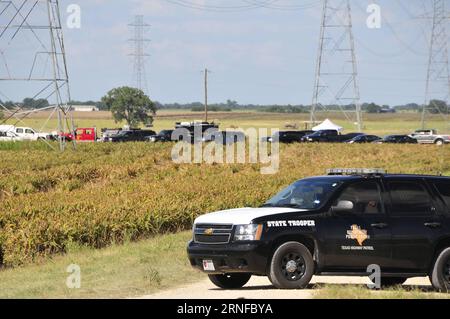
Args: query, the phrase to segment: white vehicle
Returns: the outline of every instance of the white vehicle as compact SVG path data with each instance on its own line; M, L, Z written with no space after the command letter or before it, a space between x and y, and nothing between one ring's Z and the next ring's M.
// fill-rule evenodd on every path
M6 132L0 131L0 142L10 142L23 140L21 138L17 136L14 132Z
M438 134L437 130L432 129L430 130L417 130L409 136L417 140L419 144L432 144L441 145L450 143L450 135L444 135Z
M11 125L0 125L0 132L12 133L16 135L18 138L18 140L25 140L32 141L43 140L47 140L51 139L51 134L47 133L39 133L34 130L34 129L27 127L18 127Z

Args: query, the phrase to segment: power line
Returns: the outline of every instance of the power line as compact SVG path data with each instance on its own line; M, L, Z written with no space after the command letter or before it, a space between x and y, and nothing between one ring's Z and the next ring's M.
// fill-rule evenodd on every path
M426 117L428 112L438 112L448 121L449 112L450 78L448 51L448 45L446 25L448 18L444 0L433 0L432 36L431 37L429 51L427 76L425 94L425 102L422 111L422 128L426 128ZM431 98L437 98L434 92L445 92L440 94L439 98L446 103L447 107L446 110L447 115L443 116L441 108L436 104L436 100Z
M147 44L150 40L146 39L145 36L146 32L150 26L144 22L144 16L140 15L135 15L133 23L128 25L134 29L134 38L130 39L133 44L133 52L129 55L133 57L133 85L137 88L141 90L148 95L148 86L146 72L146 65L145 61L149 54L147 54L145 49Z
M49 0L23 1L11 0L9 1L0 1L5 5L0 13L0 21L5 21L5 25L0 26L0 43L2 59L5 66L6 74L0 73L0 82L17 85L22 84L27 87L22 91L26 93L29 86L34 91L36 86L40 87L33 96L33 100L42 97L45 101L53 97L53 110L47 119L46 124L56 113L57 121L57 129L60 151L64 150L66 146L65 133L74 133L74 124L70 104L71 98L65 48L61 21L59 0ZM15 105L15 109L11 110L7 108L0 102L0 106L8 115L7 120L15 118L16 124L22 121L30 114L50 109L42 103L34 106L31 112L22 112L24 105ZM17 70L10 67L9 61L19 61L23 64L29 63L28 58L33 61L28 77L17 74ZM44 69L42 76L36 77L34 71L38 58L43 55L47 56L47 60L52 61L47 74ZM27 39L26 44L31 46L34 41L40 47L38 52L22 48L24 44L21 42L19 48L14 46L20 36L26 36L30 31L33 35L33 39ZM31 25L29 21L31 16L33 21L40 19L42 25ZM2 97L7 95L1 92ZM72 144L75 148L75 140ZM43 140L52 147L47 141Z
M230 13L247 11L264 8L267 9L280 10L291 11L302 10L314 7L320 4L320 1L308 2L304 4L292 5L288 5L278 4L280 0L241 0L247 4L235 5L222 5L200 4L185 0L165 0L165 1L174 5L197 10L209 12Z
M358 73L357 68L353 34L351 8L349 0L323 0L323 4L318 53L316 67L316 75L314 84L312 105L311 109L310 118L311 123L316 123L316 112L318 108L326 108L325 105L337 105L346 117L348 121L353 121L351 116L343 107L351 102L355 107L356 122L358 130L362 131L362 118L359 87L357 80ZM323 103L320 101L328 96L330 100Z

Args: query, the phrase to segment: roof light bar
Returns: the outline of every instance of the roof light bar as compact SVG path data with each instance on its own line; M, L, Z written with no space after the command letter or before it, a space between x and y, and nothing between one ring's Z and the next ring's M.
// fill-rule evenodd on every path
M386 174L386 172L384 169L374 168L335 168L333 169L328 169L327 171L327 175L377 175Z

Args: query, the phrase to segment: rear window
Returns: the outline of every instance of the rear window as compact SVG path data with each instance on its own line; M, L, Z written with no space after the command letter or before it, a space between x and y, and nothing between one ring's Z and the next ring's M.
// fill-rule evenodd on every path
M435 182L434 184L442 197L446 204L448 209L450 210L450 182Z
M417 182L403 181L388 182L392 203L392 214L395 216L421 216L431 214L432 203L428 192L422 184Z

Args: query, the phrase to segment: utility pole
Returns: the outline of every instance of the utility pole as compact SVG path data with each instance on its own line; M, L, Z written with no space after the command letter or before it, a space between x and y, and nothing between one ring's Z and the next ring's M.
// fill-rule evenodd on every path
M316 69L310 118L312 125L317 121L316 113L319 108L326 110L326 105L337 106L345 116L348 121L356 123L358 131L362 131L363 127L363 123L360 99L359 85L357 79L358 74L354 40L352 28L352 21L351 8L349 0L322 0L323 4ZM352 116L344 107L351 103L355 108L354 112L356 116Z
M422 110L421 125L424 130L426 127L426 118L429 111L439 112L442 116L442 111L437 105L432 105L433 99L440 99L447 103L446 116L442 117L448 122L450 86L450 78L448 54L447 33L446 26L448 18L449 18L445 7L445 0L433 0L433 17L427 17L432 19L432 32L429 50L428 64L426 85L425 94L425 101Z
M204 71L203 70L204 76L204 98L205 116L205 122L208 122L208 73L210 73L210 72L206 67Z

